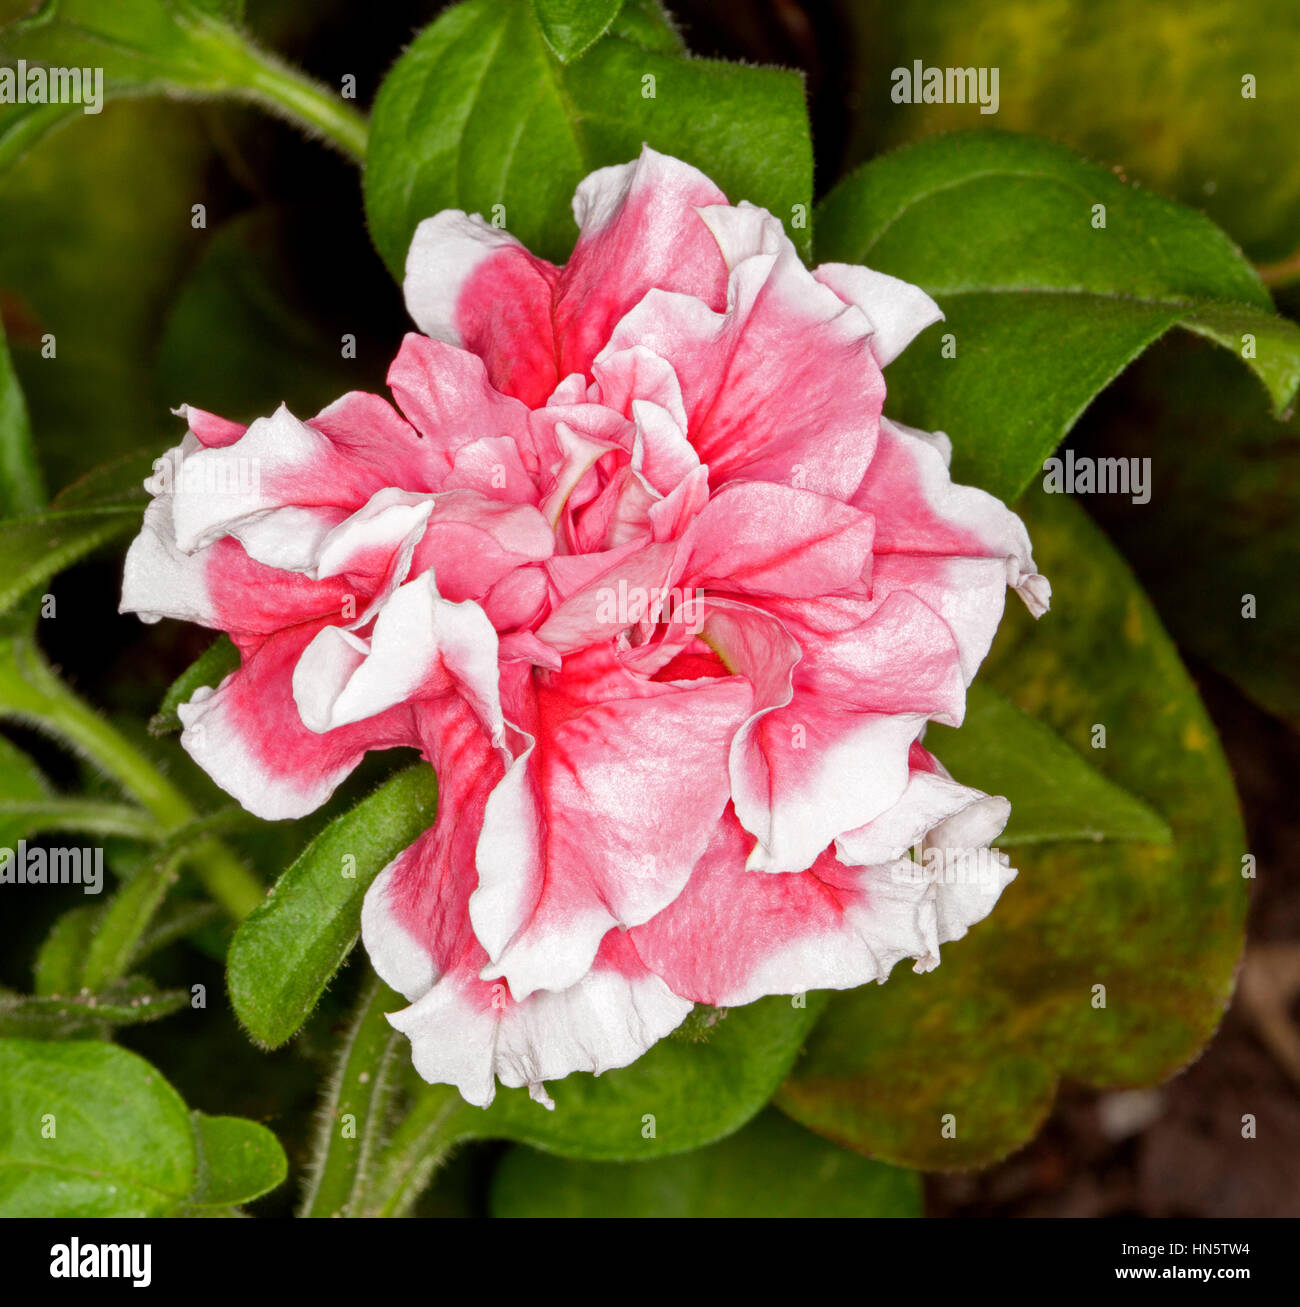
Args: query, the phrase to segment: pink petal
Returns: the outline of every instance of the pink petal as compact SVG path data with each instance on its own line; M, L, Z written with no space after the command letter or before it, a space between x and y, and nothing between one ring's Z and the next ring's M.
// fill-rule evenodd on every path
M563 372L559 371L551 316L552 288L558 273L552 265L531 255L515 238L474 216L449 209L419 223L407 257L404 288L408 312L425 335L472 352L482 359L493 387L533 408L544 404Z
M581 230L577 245L556 282L554 316L562 373L589 372L617 322L653 288L690 294L719 310L725 302L727 270L715 243L696 210L702 206L726 204L726 197L707 177L689 165L644 146L637 161L594 171L579 185L573 201L574 214Z
M322 625L318 623L289 628L244 651L242 665L214 690L203 688L177 710L184 727L180 743L213 780L252 814L270 820L304 816L323 804L369 749L417 744L409 709L398 708L363 723L318 735L304 727L292 694L292 677L296 662Z
M923 434L884 419L876 453L851 502L876 517L876 555L894 553L995 558L1005 559L1007 583L1016 589L1035 616L1047 610L1051 585L1035 571L1028 536L1019 518L994 497L976 488L952 483L942 454Z
M834 291L844 302L860 309L872 326L871 349L881 369L894 360L922 330L943 318L943 313L930 297L919 287L888 275L864 267L839 263L826 263L813 270L814 278Z
M306 648L293 672L293 693L304 726L321 734L377 715L401 704L443 696L455 690L473 707L490 739L500 744L505 732L498 691L497 634L477 604L447 602L439 594L430 571L397 588L379 612L368 642L339 627L324 627Z
M422 434L421 449L430 488L442 489L462 450L475 443L503 438L511 442L525 462L525 470L534 477L538 470L535 459L529 467L527 460L531 445L526 407L518 400L495 389L480 356L437 340L408 332L388 373L387 381L408 421ZM421 487L401 481L391 481L415 489Z
M727 801L726 754L731 737L751 708L748 684L736 676L699 683L687 688L649 682L627 675L610 649L594 649L566 660L560 674L535 673L533 700L506 712L531 739L490 799L477 854L479 885L470 906L475 930L493 960L484 977L505 976L515 997L524 998L537 989L565 989L588 971L603 936L612 928L645 921L679 893Z
M669 361L682 385L690 439L715 485L734 478L779 482L846 500L857 487L872 455L885 385L870 348L871 327L864 315L811 277L773 217L751 206L703 208L702 212L731 268L726 311L718 312L698 297L651 289L614 329L605 355L640 345Z
M747 835L729 811L683 893L652 921L627 932L642 959L676 994L718 1006L742 1005L772 993L801 993L814 989L843 989L885 979L899 960L917 958L916 970L927 970L938 963L939 944L958 938L987 914L1015 872L991 857L980 861L968 884L924 880L909 860L874 866L846 866L826 850L806 872L767 877L744 870ZM957 834L990 836L1001 828L987 822ZM934 838L947 838L941 827Z

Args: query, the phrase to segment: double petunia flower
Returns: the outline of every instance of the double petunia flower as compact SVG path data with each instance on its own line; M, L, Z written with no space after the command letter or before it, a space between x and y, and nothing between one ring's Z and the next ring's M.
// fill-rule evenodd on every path
M194 409L127 559L121 607L150 620L173 616L228 632L242 654L240 669L181 708L184 746L218 784L259 817L292 819L317 809L371 748L415 747L438 772L439 808L430 828L378 875L364 903L362 939L378 973L410 1001L391 1021L410 1038L418 1072L487 1106L499 1080L549 1104L544 1081L629 1064L701 1003L720 1006L883 979L902 958L932 968L940 948L987 914L1014 871L980 854L1006 823L1008 802L955 782L920 742L927 722L961 723L966 689L991 644L1010 584L1037 615L1049 600L1021 522L993 497L949 480L948 441L883 419L884 369L940 311L920 289L859 266L804 267L776 217L727 198L695 168L645 148L636 162L591 173L574 196L580 237L568 265L557 269L479 218L446 211L420 224L408 255L405 299L415 322L387 376L395 401L353 391L305 423L283 409L246 427ZM917 851L944 850L946 875L918 874Z

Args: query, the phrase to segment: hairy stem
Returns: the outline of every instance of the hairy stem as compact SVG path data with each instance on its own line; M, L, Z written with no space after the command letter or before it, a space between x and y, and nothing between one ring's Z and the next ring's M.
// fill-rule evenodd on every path
M53 671L29 637L15 637L8 641L8 657L0 660L0 717L8 716L57 735L109 775L141 804L169 836L196 820L196 811L181 791L141 751L65 684ZM186 851L185 860L207 892L236 920L242 920L265 897L262 885L234 854L216 841L207 841Z

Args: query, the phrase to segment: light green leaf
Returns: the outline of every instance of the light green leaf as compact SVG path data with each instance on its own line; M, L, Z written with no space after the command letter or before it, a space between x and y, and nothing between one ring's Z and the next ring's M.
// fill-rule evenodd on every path
M954 440L954 475L1010 500L1020 493L1093 397L1150 344L1178 324L1236 351L1266 386L1276 413L1286 409L1300 384L1300 328L1273 315L1271 300L1253 270L1227 236L1202 215L1138 189L1049 141L978 131L928 140L874 161L839 183L818 208L818 258L864 264L923 286L944 310L947 320L924 333L888 368L889 411L914 426L946 430Z
M445 207L490 215L501 204L509 230L537 254L557 261L566 258L576 235L569 204L577 183L596 167L629 161L645 143L700 167L735 200L748 199L768 208L789 225L799 205L806 216L811 192L811 152L801 78L793 73L683 57L647 48L612 31L570 66L556 63L543 38L528 0L469 0L446 11L417 37L382 84L373 110L365 176L366 211L373 239L392 272L400 278L409 242L418 222ZM807 222L789 234L806 251Z
M160 1216L187 1198L193 1186L196 1161L186 1106L161 1075L135 1054L95 1040L53 1043L0 1039L0 1215L34 1217Z
M119 1047L89 1039L54 1043L0 1039L0 1216L78 1217L184 1215L192 1205L227 1206L250 1199L282 1182L288 1164L273 1134L252 1122L190 1114L174 1089L145 1060Z
M985 791L1009 798L1013 810L1006 830L995 842L1004 849L1023 844L1079 840L1139 840L1166 844L1173 838L1169 826L1151 807L1105 777L1049 728L979 681L968 692L966 716L960 730L934 725L925 741L958 779L967 779Z
M228 978L231 998L238 1016L256 1040L275 1048L299 1030L356 941L364 892L382 868L434 822L437 790L433 772L426 764L418 764L394 777L350 812L336 819L314 839L237 931L228 954Z
M1114 840L1030 844L1014 851L1019 874L989 916L961 940L944 946L939 969L922 976L897 969L886 984L835 996L777 1103L797 1120L836 1141L886 1161L932 1170L985 1165L1027 1142L1049 1110L1061 1076L1096 1087L1148 1085L1164 1080L1196 1056L1216 1027L1232 992L1247 899L1241 861L1247 850L1230 774L1197 693L1147 599L1105 537L1067 497L1035 494L1021 504L1040 568L1053 582L1053 610L1035 627L1023 611L1009 612L981 677L1085 756L1112 782L1149 804L1174 832L1172 844ZM980 770L970 758L958 779L982 785ZM1092 749L1097 724L1106 727L1105 748Z
M621 8L622 0L532 0L542 34L551 50L561 62L567 63L579 56L608 30Z
M594 1163L557 1158L523 1147L513 1148L501 1162L492 1181L491 1212L496 1217L675 1217L679 1218L794 1217L912 1217L922 1215L922 1182L916 1173L888 1167L833 1146L770 1110L722 1142L683 1155L635 1164Z
M222 1209L247 1203L279 1186L287 1176L287 1159L276 1137L263 1126L243 1118L222 1116L214 1117L196 1111L191 1113L197 1166L194 1190L188 1201L186 1215L208 1215L207 1209Z

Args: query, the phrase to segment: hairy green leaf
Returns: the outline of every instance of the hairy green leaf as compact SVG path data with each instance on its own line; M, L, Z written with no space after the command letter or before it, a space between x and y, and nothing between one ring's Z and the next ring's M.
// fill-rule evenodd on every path
M428 764L417 764L396 776L350 812L334 820L308 846L236 932L228 956L229 989L236 1012L254 1038L274 1048L288 1040L304 1022L358 938L361 905L366 889L386 864L432 824L436 807L436 781Z

